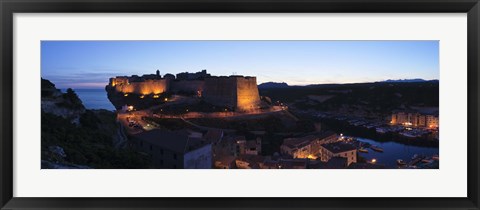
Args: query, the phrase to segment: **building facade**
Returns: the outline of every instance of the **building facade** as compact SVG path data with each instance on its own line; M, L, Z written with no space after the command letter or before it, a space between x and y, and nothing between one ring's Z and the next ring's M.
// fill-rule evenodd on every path
M134 135L134 144L138 152L139 151L148 154L151 158L153 163L156 168L169 169L178 169L182 168L189 169L205 169L212 168L212 145L201 138L190 137L187 133L179 131L165 131L163 130L155 129L150 131L146 131L139 134Z
M438 115L434 114L423 114L416 112L412 112L402 111L400 112L396 112L392 113L391 119L390 123L394 125L400 125L416 127L434 128L438 128L439 126L439 119Z
M352 163L356 163L357 161L357 149L353 146L352 145L341 142L336 142L334 143L330 143L321 145L320 148L320 160L324 162L329 162L331 158L337 157L347 158L347 166L351 164Z
M316 159L320 151L320 145L328 143L335 142L339 139L336 133L330 131L326 131L321 133L309 135L307 136L295 138L290 138L284 139L284 141L280 148L282 154L291 156L293 158L303 158Z

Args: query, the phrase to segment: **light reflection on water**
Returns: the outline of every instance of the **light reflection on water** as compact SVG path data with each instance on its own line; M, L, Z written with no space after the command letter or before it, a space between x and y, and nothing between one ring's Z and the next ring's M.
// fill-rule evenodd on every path
M381 152L376 152L369 148L367 153L358 153L368 161L376 158L377 164L382 164L389 168L396 168L397 166L396 160L401 159L405 161L405 162L409 162L415 154L422 155L429 157L439 154L439 148L423 147L414 146L401 144L396 142L378 142L370 139L362 138L355 138L359 141L367 143L381 147L385 151Z

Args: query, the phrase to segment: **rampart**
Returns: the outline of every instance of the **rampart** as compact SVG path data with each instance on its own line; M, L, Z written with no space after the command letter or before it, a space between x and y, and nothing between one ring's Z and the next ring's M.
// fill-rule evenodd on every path
M232 76L219 76L221 77L212 76L191 80L180 80L172 78L163 78L160 76L148 75L140 77L136 76L128 77L119 77L111 78L107 89L113 89L117 92L128 94L137 94L141 95L160 94L169 91L176 93L180 92L187 93L192 93L202 98L207 102L219 106L226 107L240 111L245 111L258 109L260 105L260 99L256 81L256 77Z
M168 90L168 83L166 79L158 78L160 79L148 79L137 81L129 81L129 77L119 77L115 78L111 78L109 86L114 87L117 92L127 93L131 93L143 95L156 94L160 94Z

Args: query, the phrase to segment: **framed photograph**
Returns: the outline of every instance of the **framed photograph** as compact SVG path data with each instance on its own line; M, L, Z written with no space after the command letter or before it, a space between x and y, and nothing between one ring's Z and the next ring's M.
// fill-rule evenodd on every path
M274 209L359 209L382 208L409 209L479 209L478 161L479 19L479 0L385 1L248 1L97 1L5 1L1 2L1 96L0 209L65 209L74 208L97 209Z

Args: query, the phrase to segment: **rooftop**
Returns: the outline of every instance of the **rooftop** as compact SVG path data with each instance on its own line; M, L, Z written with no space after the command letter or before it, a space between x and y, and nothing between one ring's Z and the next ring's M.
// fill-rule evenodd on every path
M216 142L220 141L223 136L223 131L218 129L212 129L208 130L204 137L207 141L212 142Z
M279 161L279 165L284 169L301 168L306 168L308 160L309 159L283 159Z
M331 136L334 135L336 136L337 134L335 132L331 131L327 131L317 134L317 136L319 139L323 139Z
M321 146L333 153L339 153L353 150L357 150L356 149L353 145L342 142L334 142L336 143L332 143L321 145Z
M187 132L181 131L169 131L157 129L152 129L154 130L147 131L134 135L135 138L142 140L156 146L160 147L179 153L186 153L193 150L197 149L207 144L202 138L195 138L189 137Z
M307 136L296 138L288 138L284 140L283 145L284 145L290 148L300 148L305 146L309 144L316 139L317 139L317 137L313 135L309 135Z

